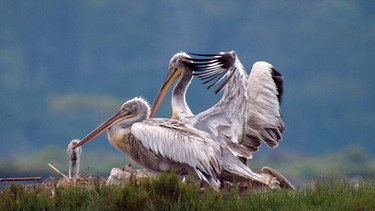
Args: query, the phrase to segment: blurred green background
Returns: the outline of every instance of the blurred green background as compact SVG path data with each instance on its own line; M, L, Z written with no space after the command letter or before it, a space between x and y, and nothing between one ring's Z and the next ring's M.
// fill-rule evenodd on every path
M235 50L249 72L254 61L265 60L271 63L283 74L285 81L285 90L282 102L282 110L287 126L279 149L270 150L264 145L249 164L255 168L265 165L271 166L293 177L307 177L329 172L374 176L375 130L375 1L329 0L305 1L296 0L282 1L243 0L239 1L173 1L169 0L151 1L107 1L103 0L81 1L24 1L2 0L0 4L0 128L1 136L0 159L0 176L21 176L56 175L47 165L49 161L67 174L68 157L65 150L71 139L83 137L119 108L124 101L137 96L142 96L152 102L166 74L170 58L179 51L206 53ZM84 146L82 172L100 172L107 175L112 167L119 166L130 161L107 142L106 134ZM213 90L206 90L199 80L195 80L190 87L187 100L194 113L202 111L217 102L221 95L214 95ZM171 116L169 96L156 116L167 117Z

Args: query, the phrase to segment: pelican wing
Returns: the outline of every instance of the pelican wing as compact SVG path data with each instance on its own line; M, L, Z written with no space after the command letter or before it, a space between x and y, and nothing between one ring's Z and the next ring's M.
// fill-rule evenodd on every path
M210 131L218 137L218 140L225 140L228 145L232 143L237 143L251 151L258 151L262 140L270 147L276 147L281 139L285 124L280 111L280 102L283 89L283 77L272 65L266 62L256 62L253 67L250 76L248 77L244 68L234 51L215 54L191 54L205 58L191 58L192 63L186 63L204 83L212 82L208 89L224 80L215 92L217 93L224 88L224 93L222 99L212 108L193 117L192 124L203 130ZM243 153L242 148L237 150L231 149L232 152L240 154ZM239 145L232 145L232 148Z
M185 121L197 128L208 132L213 135L214 139L227 145L234 155L249 158L251 158L251 153L244 147L239 144L243 139L245 124L247 113L246 109L247 103L247 94L246 90L247 82L247 75L242 65L238 59L234 51L229 52L223 52L219 54L192 54L204 58L191 58L192 63L186 64L194 71L194 75L196 75L206 83L213 82L208 88L210 88L225 79L216 91L216 93L223 89L225 90L220 101L211 108Z
M257 150L262 140L270 147L277 147L279 141L282 137L282 133L285 127L285 124L280 109L280 101L283 88L283 77L272 65L266 62L256 62L253 67L249 76L247 93L249 98L248 103L247 123L245 139L243 143L244 145Z
M187 164L195 169L200 177L207 175L213 176L216 179L221 170L218 161L218 157L221 153L221 149L219 144L211 139L210 135L202 131L200 131L192 127L177 120L171 119L159 119L155 118L153 119L148 119L141 122L134 123L131 128L131 132L137 139L141 141L144 146L157 153L174 161Z

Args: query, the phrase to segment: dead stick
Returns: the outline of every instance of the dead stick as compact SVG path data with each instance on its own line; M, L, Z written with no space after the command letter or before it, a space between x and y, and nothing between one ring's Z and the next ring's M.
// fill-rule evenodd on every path
M21 177L19 178L0 178L0 182L3 181L25 181L36 180L40 180L43 178L39 177Z
M66 175L61 172L51 164L49 163L47 164L54 170L61 175L66 179L69 179Z

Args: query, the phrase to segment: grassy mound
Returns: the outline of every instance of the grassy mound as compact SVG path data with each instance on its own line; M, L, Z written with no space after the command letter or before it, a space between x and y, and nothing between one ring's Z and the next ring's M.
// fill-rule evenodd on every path
M308 209L327 210L375 210L375 183L371 180L352 182L345 179L321 178L305 188L294 191L286 190L266 191L258 189L248 189L237 186L226 186L219 193L208 187L201 188L194 179L189 179L184 182L180 182L180 176L173 174L163 174L157 178L131 179L122 186L107 186L103 178L93 178L70 181L59 180L48 181L40 185L30 185L26 186L14 183L0 191L0 208L7 210L124 210L304 210Z

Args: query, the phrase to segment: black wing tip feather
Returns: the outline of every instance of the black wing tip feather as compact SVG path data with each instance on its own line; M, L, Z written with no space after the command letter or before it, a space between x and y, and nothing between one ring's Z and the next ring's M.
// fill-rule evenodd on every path
M236 56L236 55L235 51L231 50L233 51L226 52L222 52L214 54L210 54L196 53L187 52L188 55L191 55L203 57L218 57L222 55L230 54L234 56Z
M219 83L224 79L224 80L215 91L215 94L219 93L224 87L227 83L233 74L232 73L234 69L232 68L234 64L236 59L236 55L234 51L228 52L221 52L217 54L208 54L188 53L191 57L184 63L193 71L193 75L198 76L202 80L204 84L211 82L213 82L206 88L209 89L215 85ZM225 76L227 76L225 80Z
M253 152L257 152L259 149L261 145L262 144L260 139L254 136L249 134L245 134L246 138L246 139L250 139L252 141L246 142L241 143L250 151Z
M192 57L188 59L193 62L188 64L192 64L195 66L199 66L203 69L200 71L203 71L210 65L216 64L217 67L220 67L224 69L228 69L232 66L233 66L236 59L236 55L234 51L230 51L232 52L221 52L217 54L204 54L192 53L188 53L189 55L201 57L206 57L204 58L198 58Z
M187 52L188 55L191 55L203 57L214 57L220 55L218 54L209 54L195 53Z
M284 79L280 72L274 68L270 68L272 69L272 79L274 80L276 87L278 91L278 97L277 95L279 103L281 102L281 98L284 91L283 85L284 81Z

